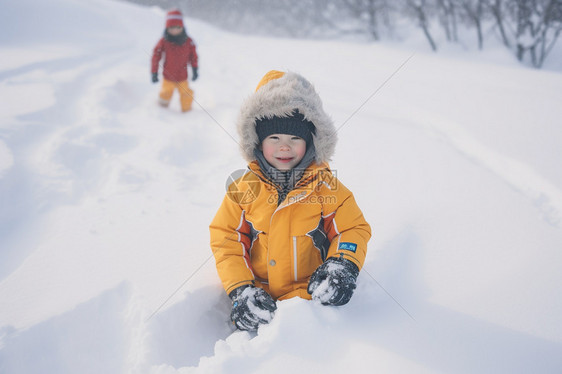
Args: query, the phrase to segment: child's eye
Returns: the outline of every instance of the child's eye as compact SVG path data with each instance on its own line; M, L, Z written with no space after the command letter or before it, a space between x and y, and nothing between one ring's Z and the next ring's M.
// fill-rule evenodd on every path
M277 136L269 136L269 139L273 140L277 140L280 138Z
M297 136L294 136L290 139L293 140L300 140L301 138Z

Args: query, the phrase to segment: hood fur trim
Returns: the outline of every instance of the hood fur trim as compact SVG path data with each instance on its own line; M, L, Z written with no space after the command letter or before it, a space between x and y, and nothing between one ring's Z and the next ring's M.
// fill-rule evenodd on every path
M258 147L259 142L255 127L257 119L275 117L289 117L296 110L303 114L305 119L313 123L316 129L316 133L313 137L316 153L315 159L317 163L328 162L334 153L337 140L336 129L330 117L324 112L321 100L311 83L300 75L292 72L287 72L279 78L273 79L260 87L244 101L237 122L237 128L240 139L241 152L247 162L255 161L254 149Z

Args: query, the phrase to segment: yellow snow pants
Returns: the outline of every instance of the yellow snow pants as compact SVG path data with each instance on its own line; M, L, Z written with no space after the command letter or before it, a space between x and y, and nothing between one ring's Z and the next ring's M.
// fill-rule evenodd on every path
M171 81L166 79L163 79L162 87L159 96L160 100L159 101L161 105L167 107L169 104L173 94L174 90L177 89L179 93L182 111L185 112L191 110L193 99L193 91L189 88L187 80L178 82Z

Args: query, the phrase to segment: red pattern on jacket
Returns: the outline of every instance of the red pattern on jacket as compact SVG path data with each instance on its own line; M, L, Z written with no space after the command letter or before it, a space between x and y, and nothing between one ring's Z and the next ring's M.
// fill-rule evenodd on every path
M179 45L162 38L160 40L153 50L152 63L152 73L158 73L159 62L164 54L163 75L165 79L176 82L187 80L188 76L187 67L188 64L195 68L198 68L198 58L195 45L192 39L188 37L186 41L181 45Z

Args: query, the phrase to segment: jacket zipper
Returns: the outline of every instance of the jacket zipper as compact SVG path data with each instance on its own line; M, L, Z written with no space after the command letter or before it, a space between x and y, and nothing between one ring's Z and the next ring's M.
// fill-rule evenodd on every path
M297 247L296 243L297 241L297 237L293 235L293 243L294 265L294 278L296 282L298 280L297 265ZM280 210L288 206L292 205L292 204L297 201L291 202L284 205L282 204L277 207L273 213L270 219L270 228L272 223L274 215ZM309 191L309 192L299 198L298 201L300 201L308 197L311 193L311 191ZM250 171L257 175L260 179L262 179L257 173L250 169ZM268 248L267 259L268 264L269 262L269 250Z

